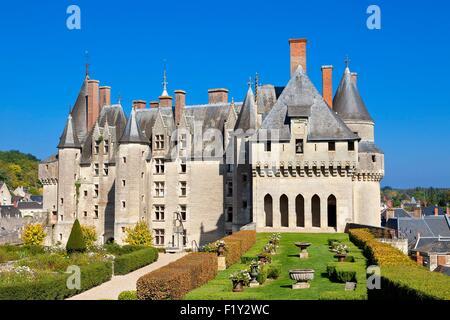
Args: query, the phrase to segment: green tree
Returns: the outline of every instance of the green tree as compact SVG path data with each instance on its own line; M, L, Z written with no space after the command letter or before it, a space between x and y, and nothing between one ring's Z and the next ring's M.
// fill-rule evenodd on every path
M125 229L126 236L125 237L124 242L130 244L128 245L133 245L152 246L152 235L146 222L144 221L140 221L133 227L129 227Z
M72 227L72 228L68 241L66 245L66 250L68 253L81 252L85 252L87 248L86 249L86 244L83 235L80 223L79 223L78 219L76 219Z

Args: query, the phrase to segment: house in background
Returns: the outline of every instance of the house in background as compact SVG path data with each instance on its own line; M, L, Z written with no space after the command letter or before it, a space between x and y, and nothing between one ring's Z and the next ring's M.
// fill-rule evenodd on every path
M0 181L0 205L11 205L12 197L10 192L5 182Z
M22 201L17 204L17 209L21 211L22 217L26 217L28 216L33 217L39 215L45 215L48 211L43 209L43 204L38 202L32 201Z

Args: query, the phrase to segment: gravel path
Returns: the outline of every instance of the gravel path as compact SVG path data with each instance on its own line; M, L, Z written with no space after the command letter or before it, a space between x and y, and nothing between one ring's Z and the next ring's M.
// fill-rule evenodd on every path
M142 276L152 271L160 268L172 262L177 260L187 253L166 254L160 253L157 261L149 265L125 275L113 276L111 280L91 289L69 298L66 300L93 300L112 299L117 300L119 294L123 291L132 290L136 290L136 281Z

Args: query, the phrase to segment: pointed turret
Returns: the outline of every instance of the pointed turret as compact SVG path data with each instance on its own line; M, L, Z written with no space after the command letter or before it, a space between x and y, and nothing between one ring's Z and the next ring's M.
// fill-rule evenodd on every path
M352 81L352 75L349 68L346 67L344 74L333 100L333 108L343 120L359 120L373 122L373 120L370 115L360 95L356 85L354 81Z
M81 148L81 145L77 136L75 127L74 127L72 118L71 114L69 114L65 128L62 135L61 134L59 145L58 143L58 147L59 149L68 148Z
M137 144L149 144L148 140L142 131L136 119L136 112L134 108L133 108L131 112L130 118L128 120L123 134L119 142L122 144L136 143Z
M236 129L241 129L245 132L248 130L254 130L258 129L257 112L257 108L255 102L255 98L251 86L249 85L245 99L243 104L242 109L237 120Z

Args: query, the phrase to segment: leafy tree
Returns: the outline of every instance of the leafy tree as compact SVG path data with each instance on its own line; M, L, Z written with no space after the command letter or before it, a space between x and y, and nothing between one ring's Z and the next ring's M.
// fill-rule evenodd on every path
M86 244L83 235L80 223L79 223L78 219L76 219L72 227L72 228L68 241L66 245L66 250L68 253L81 252L85 252L87 248L86 249Z
M97 235L95 226L85 225L81 225L81 229L84 241L86 245L87 250L88 249L92 248L97 240Z
M126 236L124 240L123 239L124 242L130 244L128 245L133 245L152 246L152 235L149 229L148 224L144 221L140 221L133 227L129 227L125 229Z
M43 225L41 224L27 224L22 234L22 240L25 245L32 245L41 246L46 236Z

